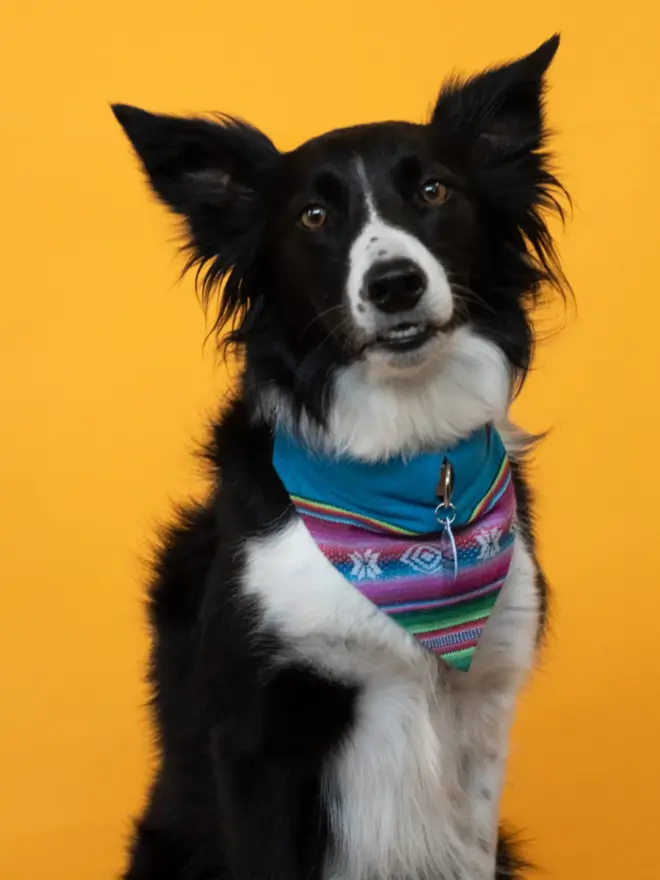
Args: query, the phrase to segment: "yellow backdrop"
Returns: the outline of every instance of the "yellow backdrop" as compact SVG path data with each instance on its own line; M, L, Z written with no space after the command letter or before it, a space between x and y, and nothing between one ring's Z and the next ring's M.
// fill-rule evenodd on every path
M225 381L202 346L205 328L190 282L175 284L179 267L170 220L150 200L107 102L123 101L162 111L223 109L254 120L286 148L328 127L388 117L420 118L449 69L471 69L530 50L559 28L565 38L552 72L549 108L566 181L576 200L575 220L562 238L562 253L580 305L566 332L544 346L516 414L531 429L555 428L536 460L543 557L555 589L554 632L541 669L522 699L512 749L504 812L530 841L530 852L548 878L559 880L658 880L658 741L660 734L658 455L660 118L659 6L651 0L629 0L614 13L595 0L433 2L412 0L401 5L368 0L223 2L218 0L5 0L0 13L2 223L0 353L0 572L0 876L5 880L108 880L119 870L130 817L142 803L151 757L142 680L146 642L140 599L141 561L153 523L175 499L200 486L188 453Z

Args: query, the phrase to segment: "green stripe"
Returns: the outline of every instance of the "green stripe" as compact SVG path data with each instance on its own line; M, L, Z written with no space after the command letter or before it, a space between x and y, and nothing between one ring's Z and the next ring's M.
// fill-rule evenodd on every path
M487 616L494 606L498 596L498 590L490 595L472 600L468 602L442 609L435 609L419 611L409 611L398 613L394 611L390 612L395 620L408 631L412 633L421 633L433 630L462 624Z
M443 660L461 671L468 671L470 666L475 649L471 647L462 650L451 652L441 655Z

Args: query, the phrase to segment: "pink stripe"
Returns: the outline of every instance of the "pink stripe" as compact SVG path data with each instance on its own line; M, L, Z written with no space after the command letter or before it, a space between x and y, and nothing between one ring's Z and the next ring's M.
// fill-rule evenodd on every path
M407 601L403 600L399 603L387 604L382 601L382 596L378 596L378 606L383 610L393 614L402 613L413 610L420 611L448 607L466 601L485 596L500 590L504 581L502 579L475 590L464 592L457 596L448 596L426 601ZM376 602L376 599L369 595L368 589L360 590L372 601Z
M309 528L309 523L305 523L317 543L327 555L332 555L336 558L345 557L353 551L363 552L367 550L376 551L381 559L385 561L397 561L408 548L428 546L438 549L441 542L436 535L426 541L422 538L415 541L375 540L366 540L362 537L353 539L352 536L324 535L318 530ZM464 553L479 549L474 532L467 536L456 536L456 546L458 551ZM489 524L487 528L495 527Z
M433 647L431 650L437 655L442 656L459 651L467 650L476 648L478 644L479 638L462 641L459 645L448 645L441 647ZM420 637L419 641L424 644L424 639Z
M318 543L328 547L336 547L356 549L367 547L391 556L410 546L418 544L433 544L439 542L440 534L403 536L367 531L363 528L312 517L303 513L302 516L306 526ZM496 508L483 517L477 527L472 523L455 530L455 538L458 549L463 549L474 546L474 537L477 531L499 527L504 529L508 527L509 517L505 510Z
M456 596L463 597L466 592L484 587L503 580L510 566L510 553L502 554L480 566L461 570L455 582L449 572L436 573L432 576L421 573L412 576L374 582L356 583L361 592L379 604L394 604L400 602L418 601L449 598Z

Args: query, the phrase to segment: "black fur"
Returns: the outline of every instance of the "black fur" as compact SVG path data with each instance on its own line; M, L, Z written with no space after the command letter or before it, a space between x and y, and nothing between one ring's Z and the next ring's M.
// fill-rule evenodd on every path
M379 211L390 221L411 230L447 267L459 305L457 322L468 321L500 346L521 382L530 366L533 338L528 311L548 282L560 290L563 280L542 212L558 208L561 189L549 167L542 118L543 75L559 44L555 37L526 59L443 88L429 124L387 123L331 132L283 155L256 129L231 119L177 119L117 104L113 109L141 159L155 193L186 222L191 267L196 267L207 302L221 290L217 328L232 324L227 339L246 355L241 391L215 425L206 457L211 470L208 500L185 509L163 535L150 591L149 610L153 636L151 679L161 764L132 848L126 880L210 880L226 876L242 880L311 880L322 877L323 855L333 843L319 788L323 766L351 728L357 693L355 686L325 678L303 664L278 660L287 653L277 633L258 628L259 610L241 594L242 550L246 538L267 534L294 513L271 464L271 428L256 417L256 400L264 388L276 387L295 411L324 426L337 368L361 356L363 342L347 326L342 300L348 248L363 220L364 208L356 194L351 162L359 154L376 184ZM431 210L416 199L419 184L431 174L451 188L452 196L442 209ZM329 218L322 232L302 228L297 219L309 203L325 205ZM519 865L502 838L497 878L518 876ZM516 469L518 500L528 538L532 537L527 489Z

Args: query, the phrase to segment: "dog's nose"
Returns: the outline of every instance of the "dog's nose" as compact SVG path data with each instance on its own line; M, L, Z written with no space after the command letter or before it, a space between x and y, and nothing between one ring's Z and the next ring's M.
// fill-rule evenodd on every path
M364 293L367 299L378 309L387 313L392 313L410 310L418 303L426 288L427 283L426 276L419 267L409 260L398 260L374 265L369 271L365 280Z

